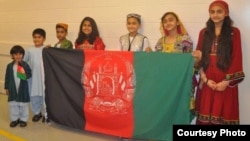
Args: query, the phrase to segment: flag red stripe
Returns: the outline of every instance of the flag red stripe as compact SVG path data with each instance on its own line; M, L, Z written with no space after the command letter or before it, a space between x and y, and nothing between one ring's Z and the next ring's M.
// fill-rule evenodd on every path
M85 94L84 110L86 121L85 130L93 131L116 136L128 137L132 136L134 124L132 98L130 98L128 94L131 86L128 81L128 77L131 76L133 71L130 72L133 61L133 54L129 52L115 52L93 51L84 51L85 60L84 66L83 73L82 77Z

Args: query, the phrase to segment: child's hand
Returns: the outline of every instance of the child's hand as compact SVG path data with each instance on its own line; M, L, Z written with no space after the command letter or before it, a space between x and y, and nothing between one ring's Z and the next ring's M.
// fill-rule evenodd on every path
M216 90L219 91L224 91L227 87L229 85L229 81L222 81L218 83L217 84Z
M214 90L217 88L217 83L214 81L209 79L208 81L207 79L207 86Z
M93 50L94 49L93 45L89 45L81 44L83 45L79 45L79 49L92 49Z
M51 47L51 44L49 44L44 47L47 48Z
M202 55L202 52L200 50L196 50L192 52L192 55L194 58L201 59Z
M200 50L196 50L192 52L192 56L194 57L195 64L196 64L200 61L202 56L202 52Z
M152 49L149 47L148 46L145 50L145 52L150 53L148 52L152 52Z
M6 95L9 95L9 92L6 88Z
M199 89L202 89L204 84L203 81L200 81L199 85L198 86Z

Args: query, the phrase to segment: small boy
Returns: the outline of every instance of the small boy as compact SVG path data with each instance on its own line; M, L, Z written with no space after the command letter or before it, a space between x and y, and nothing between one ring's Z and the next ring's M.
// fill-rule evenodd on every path
M68 31L67 33L68 29L68 25L64 23L59 23L57 24L56 25L56 35L59 41L54 45L54 47L61 48L73 49L73 45L71 41L67 40L66 38Z
M5 77L5 86L6 94L8 95L8 99L11 123L10 122L10 127L16 127L19 123L21 128L27 126L27 122L29 115L29 109L28 104L30 100L29 93L29 91L27 79L31 77L31 70L28 64L22 60L25 53L24 48L18 45L16 45L11 48L10 53L12 57L13 61L7 65Z
M120 36L119 40L120 42L120 49L123 51L140 51L151 52L152 50L150 46L149 41L147 37L139 33L139 30L141 26L141 15L135 13L131 13L127 15L127 22L126 26L127 26L128 33L124 34L125 35Z
M32 119L33 122L38 122L43 116L43 122L47 121L47 115L45 101L45 93L44 76L44 72L42 54L42 49L46 47L44 43L46 39L46 33L44 29L40 28L36 28L32 33L34 45L27 50L23 60L27 62L30 66L32 71L32 75L31 79L28 80L30 89L30 104L31 110L34 115Z

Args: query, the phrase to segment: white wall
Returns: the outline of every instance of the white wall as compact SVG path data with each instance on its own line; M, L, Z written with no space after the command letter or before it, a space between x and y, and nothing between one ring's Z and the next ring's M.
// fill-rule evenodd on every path
M126 26L126 15L131 12L135 12L142 15L142 24L141 33L148 37L152 46L154 46L157 40L161 35L159 29L160 19L163 14L168 11L173 11L177 13L183 22L196 45L199 30L206 25L204 24L208 18L208 7L211 0L88 0L43 0L39 1L33 0L0 0L0 92L3 92L3 83L6 64L11 60L9 56L9 50L13 45L18 44L22 45L26 48L32 44L32 32L34 28L40 27L45 29L47 33L47 37L46 44L53 44L57 41L55 33L55 24L58 22L65 22L69 24L69 32L68 39L74 42L77 36L81 20L86 16L90 16L95 19L99 28L100 34L106 45L106 50L118 50L118 39L120 35L127 33ZM250 25L250 0L227 0L230 10L230 14L236 25L241 30L244 65L244 69L246 76L245 80L240 85L240 104L241 124L250 124L250 95L248 92L250 69L249 62L250 58L248 45L250 44Z

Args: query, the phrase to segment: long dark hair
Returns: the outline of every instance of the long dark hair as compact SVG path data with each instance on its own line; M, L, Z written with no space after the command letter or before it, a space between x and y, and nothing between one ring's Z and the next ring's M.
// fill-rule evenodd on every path
M216 54L217 56L217 67L223 71L226 71L229 67L231 63L232 51L232 40L233 28L232 26L233 22L229 16L226 16L223 23L222 27L221 32L218 38L218 45ZM204 70L206 70L208 66L210 61L209 59L209 55L211 52L212 45L216 37L215 32L215 26L213 21L212 21L210 17L206 24L206 28L204 33L204 37L202 45L202 53L201 66L202 66Z
M82 21L80 25L79 30L78 38L76 39L76 43L78 44L82 44L82 42L86 40L91 44L93 44L96 38L97 37L99 36L99 32L97 26L97 25L94 19L90 17L85 17ZM88 35L84 34L82 31L82 27L85 21L89 21L91 25L92 29L92 32Z

